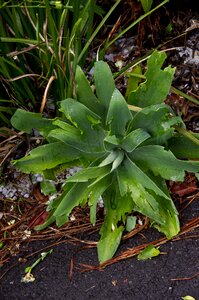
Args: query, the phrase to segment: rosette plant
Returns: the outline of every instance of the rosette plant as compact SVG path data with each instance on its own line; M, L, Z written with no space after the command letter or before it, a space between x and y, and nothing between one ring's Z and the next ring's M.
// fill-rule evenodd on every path
M139 212L149 218L152 225L171 239L180 231L178 213L167 189L166 180L183 181L186 172L199 172L199 162L179 159L175 156L175 138L180 138L175 129L185 127L180 117L175 115L169 106L163 102L168 94L174 72L174 68L168 67L163 70L161 69L166 54L155 51L149 59L144 82L140 83L137 88L129 93L128 103L116 87L110 70L106 62L100 61L96 62L94 68L94 85L93 89L79 66L76 72L76 99L66 99L60 102L60 108L61 116L54 119L46 119L39 114L18 110L12 118L12 123L14 127L29 133L34 127L45 137L46 143L33 150L25 157L15 161L14 165L26 173L39 172L47 176L49 172L56 169L61 165L81 165L82 169L65 182L62 195L49 205L48 209L51 213L45 223L36 228L41 229L56 221L57 226L63 225L68 219L70 214L74 207L88 203L90 210L90 220L94 226L96 219L96 208L100 195L103 199L105 210L105 219L100 231L101 238L98 243L98 256L101 263L111 258L117 249L126 226L128 215L133 212ZM187 138L185 142L189 145L192 141ZM183 157L187 159L187 152Z

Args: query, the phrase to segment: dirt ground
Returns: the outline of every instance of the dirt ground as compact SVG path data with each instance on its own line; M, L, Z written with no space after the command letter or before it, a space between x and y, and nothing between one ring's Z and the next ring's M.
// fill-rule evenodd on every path
M66 299L74 300L79 299L132 299L141 300L150 299L179 300L188 295L193 297L197 300L199 296L199 229L197 228L190 233L184 235L177 241L170 241L165 244L160 246L160 255L150 260L140 261L135 257L130 258L111 265L101 270L97 270L81 273L84 268L82 264L91 265L98 265L96 248L84 249L82 244L63 243L55 247L49 247L54 250L41 262L31 271L35 278L34 282L26 283L20 282L24 274L25 267L30 266L37 259L44 248L51 243L39 241L24 244L18 256L14 258L0 270L2 276L10 267L14 265L5 275L0 282L0 299L8 300L49 299L55 299L59 300ZM153 228L149 228L140 235L133 237L122 244L119 250L121 252L134 247L140 243L153 241L162 236ZM198 199L187 208L185 213L181 218L183 223L186 219L196 218L199 216ZM19 263L17 258L26 256L31 253L35 253L35 251L39 251L34 256L30 258L24 263ZM73 266L71 273L71 261Z
M192 278L194 276L199 273L199 238L193 239L194 238L174 242L170 242L161 247L162 256L145 261L139 261L135 258L128 259L110 266L101 271L93 271L85 273L81 273L75 270L71 281L69 279L70 262L72 254L76 252L77 247L67 244L60 245L40 264L34 269L33 273L36 279L31 283L22 283L21 279L24 275L24 271L26 264L19 264L7 273L1 281L0 286L0 293L1 299L9 300L36 299L68 299L72 300L81 299L134 299L138 300L149 299L153 299L178 300L187 295L199 300L199 286L198 277ZM75 266L79 263L97 263L96 250L88 250L78 253L75 258ZM34 250L42 245L37 243L33 245L29 245L29 249ZM191 278L184 280L171 280L179 278ZM32 262L29 259L28 265Z

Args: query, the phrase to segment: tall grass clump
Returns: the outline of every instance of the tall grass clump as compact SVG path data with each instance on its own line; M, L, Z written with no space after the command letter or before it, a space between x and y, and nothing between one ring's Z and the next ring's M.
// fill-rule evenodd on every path
M89 48L103 26L115 9L123 1L117 0L106 13L99 6L97 0L55 1L29 1L24 0L20 1L0 1L0 35L0 123L10 125L9 119L17 107L25 108L26 110L43 111L47 99L52 99L55 104L59 101L71 96L76 97L75 92L75 83L74 79L77 65L84 67ZM107 48L119 38L158 8L167 3L170 0L165 0L156 7L146 12L126 28L115 34L111 41L109 36L106 38L101 46L100 57L102 59Z
M0 73L1 80L0 87L0 119L9 124L9 114L13 114L13 108L18 106L30 109L43 110L44 103L41 104L41 98L50 88L50 93L53 99L63 99L73 94L73 80L77 62L83 67L87 52L86 50L79 61L78 57L86 41L88 41L92 33L94 24L94 14L102 16L103 11L96 5L95 0L59 1L17 1L0 2L0 21L2 25L0 28ZM6 115L3 113L7 111Z

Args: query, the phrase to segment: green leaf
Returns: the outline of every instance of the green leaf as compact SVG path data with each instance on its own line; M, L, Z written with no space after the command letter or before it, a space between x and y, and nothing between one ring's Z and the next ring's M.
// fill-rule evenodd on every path
M106 150L109 151L114 151L116 149L121 147L121 140L114 135L107 135L104 140L104 145Z
M112 95L108 112L107 116L106 123L110 125L111 135L116 135L116 137L123 137L128 123L132 118L132 116L130 112L127 104L124 98L120 92L116 89L115 89Z
M160 209L158 201L156 199L155 195L152 194L145 188L143 186L135 177L129 177L130 174L131 176L131 172L126 172L120 169L118 170L119 186L120 191L123 196L128 195L128 202L131 203L131 207L134 211L137 211L147 216L152 220L158 223L164 224L165 220L162 217L160 213ZM127 170L126 167L125 170ZM131 198L131 202L130 201Z
M96 113L101 115L103 112L101 107L97 98L94 94L87 79L82 70L79 66L77 66L75 78L76 82L76 92L79 103L80 102L83 104L92 111Z
M177 211L171 199L168 195L168 192L165 191L166 187L162 188L159 182L158 185L153 179L148 176L131 161L127 158L123 163L117 170L119 181L118 179L119 188L121 195L130 194L131 197L134 204L133 210L138 211L143 214L149 217L151 221L156 223L156 227L159 231L163 232L169 238L175 235L179 232L179 223L177 215L178 215Z
M67 182L86 182L91 179L108 175L110 172L110 168L109 166L105 166L103 167L89 167L82 170L81 170L74 175L67 179Z
M197 300L193 297L188 295L181 298L184 300Z
M118 168L118 167L122 162L124 158L124 153L121 149L119 152L118 150L118 154L116 158L113 162L111 172L112 172Z
M112 95L115 89L115 84L113 78L113 76L109 67L108 64L102 61L96 61L94 67L94 77L96 92L99 101L103 108L104 116L105 120L106 119L106 115L108 110Z
M20 109L18 109L13 116L11 120L11 123L13 127L17 129L25 132L30 134L31 133L33 129L37 129L40 132L41 136L42 134L45 138L51 130L55 128L57 128L53 125L53 121L55 120L43 118L41 114L39 113L34 113L30 112Z
M44 195L49 195L53 193L56 193L57 192L54 181L46 179L44 180L40 183L41 190Z
M195 138L198 139L198 143L197 143L186 137L185 136L178 133L174 133L176 134L168 141L168 148L179 158L198 159L199 157L199 134L193 133L192 133Z
M4 244L1 240L0 243L0 250L3 248Z
M66 100L61 101L61 107L60 111L64 113L66 117L74 126L80 130L81 134L80 141L77 137L76 144L76 145L80 142L84 141L84 144L87 144L87 149L91 149L86 151L93 152L102 152L104 151L104 147L103 140L105 136L105 135L104 131L100 125L101 123L100 117L98 116L82 104L72 99L68 99ZM67 137L66 139L66 144L67 142Z
M97 125L101 123L100 117L94 113L84 105L80 103L73 99L68 98L68 99L61 101L61 107L60 111L63 112L66 117L75 127L80 128L83 132L84 133L88 134L93 132L93 130Z
M144 107L152 105L161 103L165 100L170 88L173 77L176 68L166 67L163 71L161 68L166 57L166 54L163 52L154 51L148 60L147 66L147 70L145 74L146 80L145 82L140 84L139 88L131 93L129 96L129 103L140 107Z
M108 233L106 237L99 240L97 247L98 252L98 256L100 263L102 263L112 258L116 251L120 243L122 235L122 233L124 229L121 225L119 228L115 228L112 232Z
M23 158L16 160L13 162L15 166L25 173L29 173L32 172L36 173L40 173L44 170L53 168L61 164L72 161L79 158L80 156L80 152L67 146L60 142L54 142L56 143L52 143L41 146L32 150L28 155Z
M153 3L153 0L139 0L141 3L145 13L148 13L146 12L150 11L151 7Z
M66 217L67 220L68 216L71 212L74 207L79 205L86 197L86 200L89 196L88 183L86 182L81 182L79 183L75 183L70 190L63 194L61 197L57 206L54 210L53 214L56 218L56 222L58 226L59 226L63 225L66 221L66 220L63 222L62 216Z
M124 150L128 152L131 152L136 148L143 142L149 138L150 136L149 134L140 128L131 132L122 140L121 145Z
M128 157L124 160L124 161L121 167L119 168L120 174L124 172L125 174L124 178L123 176L123 180L125 183L125 177L128 178L127 184L129 180L136 181L137 183L141 183L143 186L145 188L149 190L153 190L156 194L160 196L170 200L170 197L162 190L158 187L155 182L150 179L134 162Z
M52 138L60 141L67 145L71 145L70 146L80 150L82 150L81 131L74 127L66 123L65 122L65 127L64 129L58 128L53 130L49 133L48 138Z
M172 112L171 108L165 104L163 102L162 104L158 104L149 106L144 108L140 111L136 113L129 125L128 130L128 131L141 128L150 133L151 133L155 132L156 128L166 120L167 120L166 116L170 113Z
M178 234L180 230L180 226L177 212L173 202L171 198L170 201L158 196L155 196L156 200L159 204L160 210L160 219L164 221L162 222L156 222L156 220L151 219L153 225L156 229L165 234L165 236L169 239L173 238L174 236Z
M137 129L141 128L145 131L149 133L151 135L151 139L147 140L146 143L160 144L164 144L168 139L172 137L174 130L172 127L174 124L178 124L182 122L180 118L176 119L171 115L172 111L167 105L163 104L157 104L159 105L154 105L147 107L143 109L135 115L133 119L130 123L128 128L128 132Z
M137 217L135 216L129 216L127 217L126 226L126 230L129 232L133 230L135 228L136 224Z
M185 171L194 172L199 172L199 162L183 161L176 158L171 151L164 150L164 147L156 145L148 145L140 147L134 151L132 155L130 155L131 159L145 171L152 170L155 175L159 175L163 178L167 180L178 181L184 181Z
M137 260L145 260L150 259L159 255L160 253L159 249L154 247L154 245L150 244L150 245L145 248L145 249L141 251L137 258L139 259Z
M112 150L105 159L101 162L99 166L101 166L99 167L105 166L109 164L113 163L113 162L116 158L118 155L118 150Z
M93 225L95 225L96 219L96 210L97 202L98 202L100 197L107 189L110 186L111 182L111 177L109 176L107 176L105 177L94 185L94 189L93 187L91 191L90 191L88 203L90 207L90 220Z
M134 91L138 88L139 84L142 80L142 69L140 65L138 65L134 67L131 72L127 72L126 75L128 78L127 87L125 96L128 100L129 94L133 91Z

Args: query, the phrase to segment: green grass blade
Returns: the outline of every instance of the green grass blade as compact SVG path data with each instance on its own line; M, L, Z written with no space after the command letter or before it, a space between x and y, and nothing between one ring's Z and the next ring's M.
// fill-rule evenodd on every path
M89 47L91 43L98 33L102 27L105 23L106 21L118 5L122 0L117 0L115 4L114 4L106 15L102 20L86 43L80 54L78 58L78 63L79 63L85 54Z
M134 22L126 28L121 32L112 40L106 43L108 44L105 45L105 49L109 48L113 43L127 32L131 29L142 20L155 11L168 2L169 2L169 0L165 0L162 2L154 8L148 12L141 16Z

